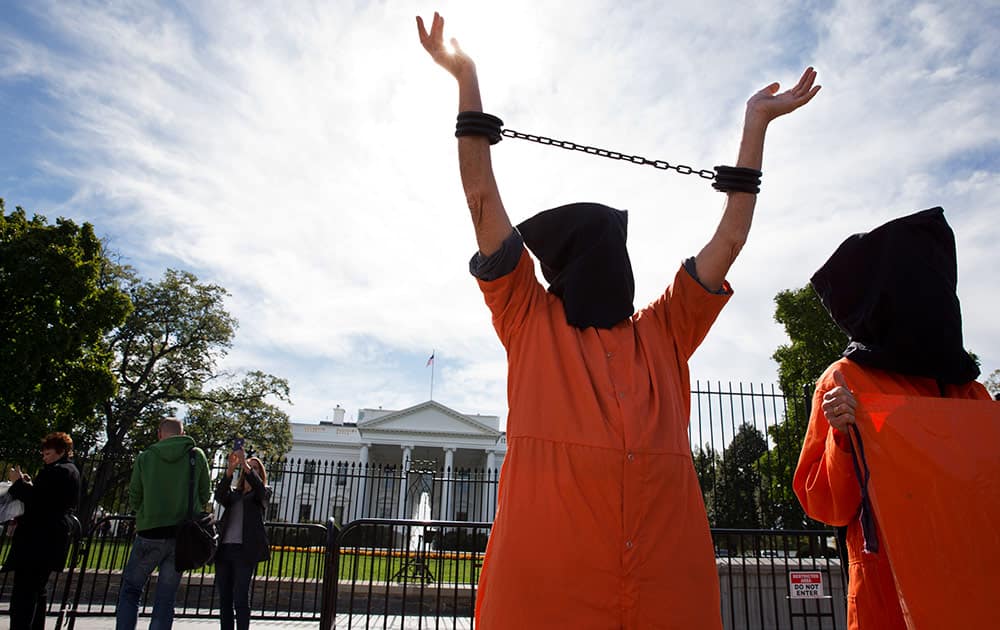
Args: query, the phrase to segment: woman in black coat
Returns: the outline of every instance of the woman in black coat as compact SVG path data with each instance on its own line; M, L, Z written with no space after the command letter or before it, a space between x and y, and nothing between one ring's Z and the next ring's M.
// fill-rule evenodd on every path
M230 454L226 474L219 482L215 494L215 500L225 508L219 526L220 545L215 559L216 571L216 582L220 596L221 629L228 630L234 629L234 609L237 630L248 630L250 612L249 603L252 577L257 563L269 559L269 543L265 528L265 515L272 489L267 486L267 476L261 460L255 457L246 458L245 451L241 449ZM232 488L233 473L238 466L241 471L237 489Z
M11 549L3 570L14 571L10 608L11 630L40 630L44 628L46 605L46 590L50 574L64 570L72 534L72 522L69 516L78 505L80 494L80 473L72 461L72 438L64 432L47 434L42 443L41 452L44 465L34 479L20 471L20 467L11 468L7 476L12 483L8 494L24 503L24 514L17 519Z

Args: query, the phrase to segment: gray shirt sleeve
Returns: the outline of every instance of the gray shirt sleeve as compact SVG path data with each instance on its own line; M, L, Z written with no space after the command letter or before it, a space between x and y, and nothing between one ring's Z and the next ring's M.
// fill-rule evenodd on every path
M683 266L684 268L692 278L698 282L698 284L708 292L717 295L727 295L731 293L731 291L727 291L724 286L716 291L708 289L701 281L697 274L695 263L695 257L689 257L684 261Z
M488 256L483 256L478 250L472 257L469 264L470 273L475 277L484 281L492 281L500 278L514 271L520 259L524 248L523 239L515 228L511 234L502 243L500 249Z

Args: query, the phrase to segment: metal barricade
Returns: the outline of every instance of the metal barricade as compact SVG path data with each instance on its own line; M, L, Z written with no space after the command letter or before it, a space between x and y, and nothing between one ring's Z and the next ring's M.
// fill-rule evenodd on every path
M272 552L269 560L259 564L252 583L251 602L251 618L255 620L319 620L322 603L322 590L325 576L327 527L317 524L267 523ZM83 616L114 616L117 603L122 573L128 560L134 538L134 517L114 515L99 519L82 543L79 555L79 569L70 576L73 582L73 595L62 617L67 618L70 630L74 627L76 618ZM179 618L216 618L219 614L214 565L210 564L197 570L184 573L177 593L175 615ZM141 616L149 616L157 580L155 575L150 577L139 603Z
M487 522L445 521L425 521L401 519L359 519L348 524L330 539L331 566L327 576L336 585L329 585L325 592L330 594L320 628L368 628L373 621L380 627L387 617L416 618L405 627L430 628L448 628L471 627L474 618L476 591L486 543L492 524Z

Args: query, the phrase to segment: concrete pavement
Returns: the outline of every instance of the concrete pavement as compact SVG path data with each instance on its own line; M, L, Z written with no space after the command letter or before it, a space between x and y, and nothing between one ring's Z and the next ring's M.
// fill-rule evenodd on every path
M261 621L253 620L250 628L265 630L316 630L320 627L317 621ZM114 617L81 617L76 619L75 630L114 630L115 622ZM217 619L174 619L173 630L201 630L218 629L220 624ZM136 630L146 630L149 625L149 618L140 618ZM9 619L2 619L0 623L0 630L9 630ZM51 629L55 627L55 618L51 617L46 622L46 629ZM69 626L64 621L63 630ZM357 627L357 620L351 627ZM343 628L347 627L346 622ZM360 627L364 627L363 623Z
M373 615L369 618L363 615L354 615L352 619L347 615L338 615L335 626L336 630L375 628L391 630L415 630L419 628L425 630L471 630L471 621L467 618L406 617ZM316 621L279 621L251 620L251 628L255 630L318 630L320 624ZM75 624L75 630L114 630L114 617L78 617ZM173 624L173 630L206 630L219 627L219 621L215 619L187 619L177 618ZM140 617L136 630L147 630L149 622L149 617ZM0 630L9 630L9 618L4 614L0 619ZM51 629L55 627L55 617L48 617L45 628ZM63 629L68 626L64 622Z

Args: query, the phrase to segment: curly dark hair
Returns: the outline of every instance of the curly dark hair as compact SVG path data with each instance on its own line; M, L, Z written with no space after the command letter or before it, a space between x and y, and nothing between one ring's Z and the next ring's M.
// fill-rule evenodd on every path
M41 448L54 450L59 453L72 457L73 453L73 441L70 435L64 432L53 432L46 435L42 441Z

